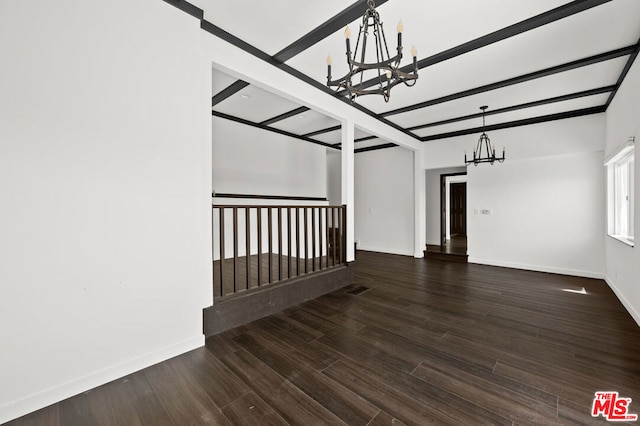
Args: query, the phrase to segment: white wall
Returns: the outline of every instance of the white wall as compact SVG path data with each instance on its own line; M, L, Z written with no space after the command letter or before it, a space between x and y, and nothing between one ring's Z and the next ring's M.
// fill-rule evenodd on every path
M327 197L331 205L342 205L341 179L341 163L342 159L341 152L330 149L327 149L327 155L326 159L327 163Z
M605 154L609 155L619 146L625 143L630 135L636 137L636 155L638 142L640 138L640 61L636 58L635 62L631 68L608 110L606 116L606 147ZM633 248L609 237L605 237L606 279L638 324L640 324L640 264L640 253L637 246ZM635 187L634 200L637 207L640 197L640 173L635 173ZM640 218L639 209L636 207L634 221L637 230L640 226Z
M220 118L213 117L213 187L215 192L224 193L291 196L327 198L327 186L326 182L327 164L326 147L311 144L293 138Z
M466 167L448 168L426 170L425 175L426 185L426 243L432 245L440 245L440 223L441 219L440 212L440 175L445 174L450 174L466 172Z
M308 197L327 198L327 148L298 140L293 138L213 116L212 133L213 188L218 193L261 195L273 195L289 197ZM312 206L329 205L327 201L275 200L215 197L212 202L216 205L287 205ZM232 235L233 226L231 209L225 212L225 258L233 257L233 244ZM246 256L245 233L246 229L245 212L242 208L238 213L238 256ZM251 255L258 253L257 234L257 212L254 208L250 214ZM214 239L213 260L220 259L219 238L219 210L213 213ZM262 254L268 252L268 239L267 210L262 210L263 232ZM287 254L287 213L283 210L283 236L285 243L282 254ZM295 212L292 212L292 250L295 254ZM273 210L273 239L277 241L277 211ZM304 234L303 211L301 209L299 224L302 236ZM308 234L311 241L311 211L308 211ZM272 248L274 253L279 252L276 242Z
M605 133L604 113L590 116L568 119L490 132L490 137L497 146L505 146L507 159L503 164L467 166L468 246L469 260L473 262L585 276L602 277L604 273L604 204L605 200L602 162ZM427 168L460 166L463 162L464 152L472 147L478 134L425 143L423 154ZM474 209L493 209L493 215L474 215ZM439 204L439 196L427 199L427 204Z
M469 239L468 246L469 261L479 263L559 273L571 275L602 278L604 267L604 250L605 210L603 158L602 152L592 152L549 157L507 161L493 166L468 167L467 219ZM491 210L492 214L481 214L486 209Z
M0 264L0 423L204 344L201 310L212 302L210 220L211 166L210 128L211 64L198 49L201 33L197 21L164 2L153 0L119 0L105 1L65 0L53 2L27 0L0 3L0 48L3 65L0 69Z
M355 154L355 238L359 249L414 256L414 198L413 194L414 176L413 170L414 164L413 151L398 147L381 150Z

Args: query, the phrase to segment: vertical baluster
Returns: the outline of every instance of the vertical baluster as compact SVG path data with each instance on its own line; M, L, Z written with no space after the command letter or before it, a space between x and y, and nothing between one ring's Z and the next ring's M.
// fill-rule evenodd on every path
M336 234L336 225L337 227L336 218L336 209L335 207L331 209L332 229L331 227L332 237L332 265L335 266L336 264L337 251Z
M311 226L312 234L312 271L316 271L316 225L315 216L316 208L314 207L312 208L311 209L311 218L312 222Z
M304 221L304 250L305 254L304 273L308 273L308 256L309 248L308 244L309 240L308 235L308 218L307 207L303 207L304 217L303 215Z
M258 256L257 261L257 278L258 282L257 283L258 287L260 287L262 283L262 211L261 207L257 207L257 256Z
M278 281L282 281L282 253L283 249L282 232L282 208L278 206Z
M296 207L295 209L296 221L295 219L296 233L296 276L300 275L300 222L300 216L299 207Z
M251 287L251 257L250 234L250 208L246 206L245 211L245 231L246 253L246 290L249 290Z
M344 249L344 253L343 251L341 263L347 263L347 206L343 205L341 210L342 212L342 238Z
M339 219L338 220L338 227L339 249L339 258L337 259L339 264L343 263L342 259L344 258L345 249L345 245L343 241L344 234L343 221L344 217L343 216L343 211L342 207L337 210Z
M273 270L272 266L273 246L273 233L272 226L273 228L272 217L272 209L270 206L267 211L268 227L268 284L273 282L272 270Z
M233 206L233 250L234 254L233 263L233 289L234 293L237 293L237 283L238 273L237 269L238 263L238 208Z
M218 285L216 281L217 277L215 258L216 240L216 226L215 221L216 207L212 205L211 227L212 247L212 268L213 272L212 277L213 290L214 300L218 295Z
M291 279L291 255L292 249L291 226L291 207L287 207L287 234L288 232L287 238L288 242L287 265L287 277Z
M329 215L330 207L327 206L325 209L326 223L326 253L327 257L326 262L326 266L329 267L330 257L330 237L329 233L330 227Z
M220 295L222 298L225 294L225 277L224 273L225 251L225 226L224 222L225 216L225 211L224 207L219 207L220 221L219 220L220 244L220 259L219 263L220 271Z

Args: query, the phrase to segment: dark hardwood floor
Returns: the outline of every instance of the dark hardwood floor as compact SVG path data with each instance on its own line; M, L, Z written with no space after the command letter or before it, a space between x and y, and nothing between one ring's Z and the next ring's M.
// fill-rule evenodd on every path
M510 425L607 424L603 417L593 418L590 414L595 391L618 391L621 397L633 398L629 412L640 413L640 330L603 281L469 264L451 263L358 251L355 285L209 339L206 346L51 406L8 424L16 425L180 425L203 424L393 425L501 424ZM562 291L585 288L586 294Z

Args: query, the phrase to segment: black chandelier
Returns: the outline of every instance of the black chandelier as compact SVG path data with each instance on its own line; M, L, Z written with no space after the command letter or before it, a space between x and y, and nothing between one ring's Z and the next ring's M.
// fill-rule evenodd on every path
M368 8L363 16L355 48L352 53L350 43L350 30L348 26L345 31L346 45L346 53L349 71L345 76L337 80L331 80L331 56L327 57L328 72L327 77L327 87L336 87L336 92L344 89L348 91L352 102L359 96L373 94L384 96L385 103L389 101L391 88L401 83L410 87L414 85L418 77L417 70L417 53L416 48L412 46L413 68L411 73L402 72L399 68L402 57L402 34L403 28L401 20L397 27L397 53L394 57L390 56L380 16L375 9L375 4L373 0L367 0ZM376 62L367 63L366 49L372 35L375 48ZM366 74L370 78L369 80L364 80Z
M503 146L502 157L496 157L495 148L492 147L489 137L485 132L485 112L488 106L481 106L483 120L482 133L478 140L476 148L473 153L473 160L467 160L467 155L465 151L465 163L477 165L480 163L488 163L492 164L496 161L502 163L505 159L505 150Z

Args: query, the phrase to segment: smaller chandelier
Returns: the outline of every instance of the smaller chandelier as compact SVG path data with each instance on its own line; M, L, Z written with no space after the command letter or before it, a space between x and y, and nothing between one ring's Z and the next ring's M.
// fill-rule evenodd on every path
M413 69L411 73L402 72L399 68L402 57L402 34L403 28L401 20L397 27L397 53L394 57L390 57L384 32L383 26L373 0L367 0L368 8L363 16L354 52L351 51L350 39L351 33L348 26L345 31L346 45L346 53L349 70L345 76L337 80L332 80L331 71L332 62L331 56L327 56L327 87L336 87L336 92L344 89L348 91L352 102L359 96L372 94L384 96L385 103L389 101L390 92L393 87L401 83L410 87L414 85L418 77L417 70L417 50L413 46L411 53L413 57ZM375 62L367 62L367 42L373 42L375 50ZM366 75L369 80L364 80Z
M467 154L465 151L465 163L469 164L473 163L476 167L479 163L488 163L492 164L496 161L502 163L505 159L505 149L503 146L502 157L496 157L495 148L492 147L489 137L485 132L485 112L488 106L481 106L483 120L482 133L478 140L476 148L473 153L473 159L467 161Z

